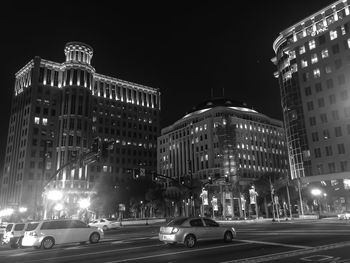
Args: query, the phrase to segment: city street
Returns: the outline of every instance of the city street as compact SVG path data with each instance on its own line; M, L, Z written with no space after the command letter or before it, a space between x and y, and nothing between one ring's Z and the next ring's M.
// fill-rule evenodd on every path
M330 220L288 221L277 223L270 222L245 224L236 224L237 238L234 242L228 244L221 241L198 243L194 249L186 249L183 245L167 246L158 241L157 234L160 226L131 226L106 232L105 239L98 244L75 245L57 246L50 250L36 249L29 248L13 250L2 248L0 252L0 262L103 262L107 263L128 262L285 262L350 262L350 256L348 252L350 245L350 223L345 221L339 221L335 219Z

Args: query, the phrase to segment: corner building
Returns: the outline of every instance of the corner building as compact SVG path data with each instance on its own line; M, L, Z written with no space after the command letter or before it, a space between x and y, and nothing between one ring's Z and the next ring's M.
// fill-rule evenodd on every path
M267 173L276 173L285 177L289 175L288 162L288 157L285 140L285 135L282 122L269 117L249 108L242 104L225 98L214 98L198 105L189 113L173 124L161 130L161 135L158 139L158 173L176 179L183 176L189 176L192 172L192 177L207 183L210 176L213 180L213 185L209 189L209 200L215 194L222 205L233 202L232 197L239 197L238 191L233 189L225 189L225 176L229 178L229 184L238 184L242 190L255 180ZM231 192L231 200L224 200L223 191Z
M350 178L349 172L350 166L350 93L350 12L349 1L338 1L324 8L281 32L272 45L277 56L271 60L278 67L275 75L278 79L280 88L282 106L286 131L292 179L301 178L307 182L327 180L335 180L332 184L338 184L337 179ZM349 187L349 180L339 180L344 182L344 188Z
M16 73L15 85L10 118L4 167L0 195L0 204L2 208L9 207L16 208L23 206L33 211L40 205L43 189L49 178L61 167L80 154L89 152L93 138L99 137L103 140L114 140L115 144L108 157L103 163L95 163L78 167L67 167L55 177L48 187L65 191L64 202L70 204L70 209L74 211L80 198L89 197L95 192L94 185L103 176L113 176L114 182L123 181L128 170L141 167L147 170L156 170L156 140L159 130L160 96L159 90L97 73L91 65L93 50L90 46L79 42L71 42L66 44L64 51L66 59L64 63L57 63L36 57Z

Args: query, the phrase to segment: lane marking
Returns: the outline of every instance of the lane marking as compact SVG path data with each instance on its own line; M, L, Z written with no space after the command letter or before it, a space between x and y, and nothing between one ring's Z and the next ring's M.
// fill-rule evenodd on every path
M249 258L232 260L230 261L225 261L219 263L252 263L269 262L273 260L284 259L282 258L287 258L309 254L317 252L329 250L339 248L350 246L350 241L346 241L346 242L335 243L321 246L302 249L292 251L275 253L266 255L253 257Z
M218 246L206 248L201 248L197 249L180 251L176 252L166 253L156 255L152 255L139 257L123 259L114 261L108 261L103 263L112 263L127 262L131 261L147 259L152 258L162 257L175 255L180 254L195 253L199 251L211 250L216 249L228 247L233 247L247 245L244 243L240 243L238 244L228 245Z
M292 244L279 243L273 242L260 241L250 240L236 240L241 242L254 244L254 243L259 244L270 245L274 246L278 246L294 248L304 249L313 248L309 246L294 245Z
M46 262L50 260L57 260L67 258L77 257L91 255L103 254L116 252L123 251L133 250L145 248L154 247L164 246L164 244L158 244L156 245L141 246L135 247L123 248L119 249L109 250L100 251L85 253L78 254L72 255L63 256L55 257L50 257L43 259L37 259L21 261L22 262L38 262L42 261Z

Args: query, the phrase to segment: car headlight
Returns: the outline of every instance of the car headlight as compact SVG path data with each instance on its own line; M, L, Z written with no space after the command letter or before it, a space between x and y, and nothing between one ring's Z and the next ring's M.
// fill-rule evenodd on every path
M171 232L171 234L174 234L178 232L179 230L179 228L175 227L174 226Z

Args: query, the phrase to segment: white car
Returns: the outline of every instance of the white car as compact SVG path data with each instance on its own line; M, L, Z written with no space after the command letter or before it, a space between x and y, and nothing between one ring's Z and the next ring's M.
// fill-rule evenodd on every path
M76 243L84 244L89 241L91 243L98 243L100 239L104 237L104 234L102 229L96 227L92 227L79 220L63 219L65 220L45 220L38 223L33 224L27 227L28 230L24 233L21 246L25 247L31 247L48 249L52 248L55 244Z
M2 243L7 244L9 244L11 248L17 248L21 246L21 242L27 227L29 223L9 223L6 228L3 236Z
M345 211L339 214L338 215L338 219L343 220L349 220L350 218L350 211Z
M99 218L101 219L97 219L89 223L90 226L93 226L98 227L103 229L103 231L107 231L107 230L115 228L120 227L120 222L114 221L109 220L104 218Z

